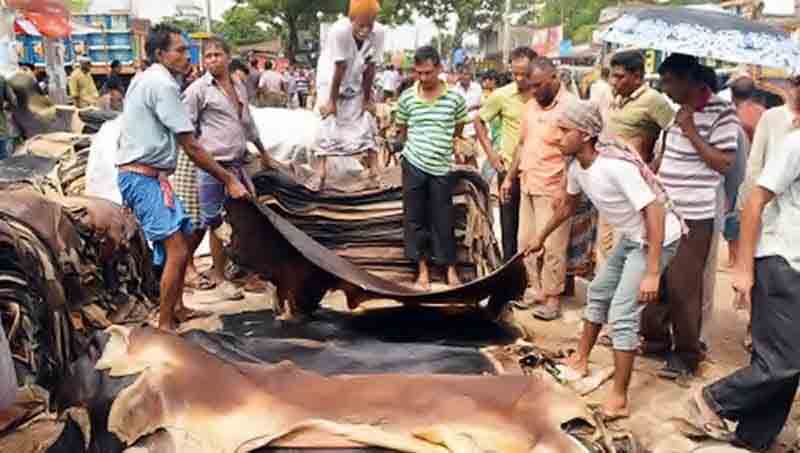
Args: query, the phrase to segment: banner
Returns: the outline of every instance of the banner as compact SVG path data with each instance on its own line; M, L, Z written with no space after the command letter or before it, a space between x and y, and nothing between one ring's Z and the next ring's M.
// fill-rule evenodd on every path
M56 39L68 37L71 33L69 16L69 12L63 0L7 0L8 7L18 10L23 13L27 18L43 36Z
M560 47L563 36L563 30L561 25L552 27L540 28L534 30L532 36L532 41L531 46L540 56L551 57L558 57L560 54Z

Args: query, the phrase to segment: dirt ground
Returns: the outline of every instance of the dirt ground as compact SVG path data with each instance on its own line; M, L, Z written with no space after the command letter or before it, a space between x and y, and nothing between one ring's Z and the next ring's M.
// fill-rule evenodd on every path
M727 261L727 248L721 243L714 312L711 331L709 359L701 365L701 376L689 382L676 383L659 379L656 374L662 363L656 359L638 358L631 388L632 416L627 420L612 423L611 429L627 430L633 433L646 448L654 453L673 453L694 451L712 453L743 451L710 442L699 444L685 438L671 418L685 416L684 406L690 386L700 383L708 383L728 374L747 362L750 358L742 346L747 322L742 314L734 310L731 303L733 296L730 271L723 266ZM528 340L545 349L555 351L576 348L581 326L582 304L572 298L566 301L563 320L547 323L536 320L526 311L515 311L514 318L526 333ZM262 310L273 307L273 292L260 295L248 294L245 301L210 304L204 301L208 296L202 292L187 296L187 305L221 314ZM800 411L794 410L778 444L771 452L790 452L797 441L797 428L800 421ZM610 367L613 363L610 349L598 346L591 357L592 367ZM602 402L610 386L610 381L583 398L589 403ZM219 320L213 319L197 320L181 327L182 329L201 328L213 329ZM327 307L346 310L342 294L333 294L324 301ZM576 283L578 295L582 294L586 281ZM202 259L200 269L209 266L208 259ZM386 305L379 302L374 305Z

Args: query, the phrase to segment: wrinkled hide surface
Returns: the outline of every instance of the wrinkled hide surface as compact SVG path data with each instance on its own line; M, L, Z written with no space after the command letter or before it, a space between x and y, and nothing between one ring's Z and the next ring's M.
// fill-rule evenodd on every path
M479 451L516 452L575 452L573 443L561 430L561 424L576 418L589 418L578 400L543 378L516 376L394 375L343 375L328 377L302 370L287 362L276 365L256 364L223 360L181 338L146 328L131 329L117 326L108 329L111 337L97 365L114 377L137 375L136 382L121 392L114 402L109 416L109 429L128 445L162 428L171 433L180 433L178 451L215 452L251 451L264 446L342 448L375 446L412 452Z
M389 280L378 277L357 266L321 245L268 207L245 200L231 200L226 205L228 219L233 229L232 251L236 261L262 274L276 286L279 300L288 305L288 312L310 312L316 309L326 292L333 289L342 289L347 296L349 305L354 308L364 301L372 299L391 299L410 304L475 304L486 298L490 298L490 306L499 309L522 293L525 286L526 278L521 255L516 257L502 267L484 277L471 281L460 287L430 292L422 292Z
M114 323L138 322L144 320L149 311L156 287L148 249L138 225L129 211L104 200L85 198L46 198L28 184L5 190L0 201L0 319L9 338L21 385L34 382L50 390L75 356L74 352L85 344L85 340L95 329L103 329Z

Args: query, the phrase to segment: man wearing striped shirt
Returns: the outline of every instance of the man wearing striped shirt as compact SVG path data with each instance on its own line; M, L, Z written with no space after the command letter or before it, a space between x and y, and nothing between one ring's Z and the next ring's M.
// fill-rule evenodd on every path
M658 308L648 316L662 317L658 322L648 321L653 325L661 325L660 332L648 332L650 349L658 344L667 352L674 348L659 376L670 378L694 374L702 357L700 334L702 321L703 273L713 237L719 189L723 181L723 176L735 162L738 140L739 122L732 104L713 94L702 80L701 66L695 57L674 53L665 60L659 68L663 89L672 100L681 106L672 127L667 127L658 175L677 210L684 218L689 228L688 234L682 241L666 275L666 304L660 314ZM670 322L672 327L672 339L669 334Z
M432 46L425 46L417 50L414 59L414 69L418 82L401 95L396 114L399 138L406 141L402 155L405 254L408 258L418 263L418 276L416 285L421 289L430 291L429 260L438 265L447 267L447 284L451 286L461 285L456 269L456 246L454 232L454 218L452 196L453 181L448 175L454 160L454 137L460 136L468 119L464 98L439 79L442 68L439 54Z

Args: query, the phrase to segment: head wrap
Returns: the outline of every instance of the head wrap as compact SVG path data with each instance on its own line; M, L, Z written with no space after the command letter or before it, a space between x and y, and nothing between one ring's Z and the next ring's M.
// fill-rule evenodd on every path
M379 0L350 0L349 16L354 16L372 14L376 14L380 11L380 7Z
M567 102L562 110L558 120L558 124L567 129L576 129L586 133L592 137L599 137L603 129L603 120L599 108L594 104L590 102L581 100Z

